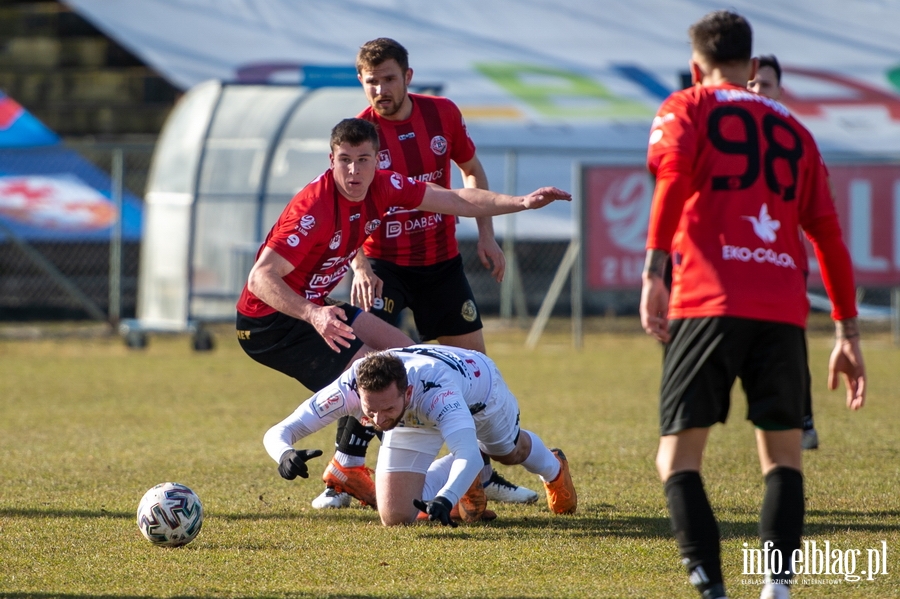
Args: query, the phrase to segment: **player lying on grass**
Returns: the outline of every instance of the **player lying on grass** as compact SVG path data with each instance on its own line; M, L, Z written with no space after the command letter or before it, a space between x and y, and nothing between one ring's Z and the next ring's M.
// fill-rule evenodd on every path
M420 511L443 525L455 526L450 512L471 487L481 482L478 476L483 466L481 450L502 465L520 465L543 479L550 511L561 514L575 513L577 498L564 453L557 449L549 450L536 434L520 428L518 402L505 383L495 364L483 353L441 345L416 345L369 354L356 362L334 382L301 404L290 416L268 430L263 439L267 453L279 464L279 475L289 480L308 477L307 461L322 454L321 450L294 450L293 444L345 416L352 416L384 433L376 469L377 510L385 527L415 522ZM469 523L483 518L486 500L479 504L463 502L459 505L460 516ZM449 454L435 461L435 457L446 442Z

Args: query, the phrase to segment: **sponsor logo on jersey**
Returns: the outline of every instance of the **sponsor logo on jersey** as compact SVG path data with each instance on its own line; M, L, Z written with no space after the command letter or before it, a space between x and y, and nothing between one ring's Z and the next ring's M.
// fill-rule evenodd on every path
M461 404L458 400L453 402L445 405L443 409L438 413L434 419L436 422L440 423L447 414L454 411L461 409Z
M335 256L325 260L320 267L320 272L325 272L343 264L347 259L347 258L340 256Z
M403 228L402 223L396 221L386 222L386 238L392 238L397 237L402 234Z
M466 358L464 361L469 367L475 377L480 377L481 373L476 361L470 358Z
M446 138L440 135L437 135L431 139L430 145L431 149L436 155L440 156L445 154L447 150L448 146Z
M378 164L378 169L389 169L392 163L389 149L379 151L377 156Z
M443 391L437 394L433 397L429 407L429 411L433 410L439 404L444 404L447 399L455 394L455 392L450 390L446 390L448 391Z
M654 117L651 127L651 133L649 143L652 145L657 143L664 137L664 132L661 128L664 123L674 120L676 116L672 113L668 113L662 116L658 116Z
M376 230L377 230L381 223L381 219L376 219L367 222L364 229L366 234L370 235Z
M439 170L427 173L422 174L415 177L409 177L410 181L413 182L417 181L422 182L430 182L439 181L443 176L443 169L439 169Z
M286 241L289 246L294 247L295 247L299 244L300 240L299 236L295 234L292 234L287 237Z
M780 228L780 222L771 218L768 211L767 204L763 203L760 209L759 217L751 216L743 216L742 219L749 220L752 224L754 233L763 241L767 243L773 243L777 238L776 233Z
M309 290L305 290L304 292L306 299L310 301L314 301L322 297L322 293L317 291Z
M360 213L356 213L351 215L350 214L349 221L352 222L359 219L360 217Z
M724 260L738 260L746 263L752 261L759 263L769 263L779 267L796 269L796 265L792 257L786 253L778 253L771 249L761 247L754 249L744 247L729 245L724 245L722 248L722 256Z
M313 275L310 279L309 286L314 289L326 288L333 284L335 284L343 278L350 267L345 264L332 273L318 273Z
M393 173L390 178L392 184L396 189L400 190L403 186L403 177L397 173Z
M461 309L461 314L464 319L468 322L474 322L478 316L477 309L474 302L470 299L464 302Z
M323 418L330 413L338 409L344 405L344 398L342 393L339 390L327 396L323 395L319 395L313 403L314 410L320 418Z
M386 223L386 231L385 235L388 239L400 236L403 232L412 233L421 230L427 230L436 228L443 220L444 215L440 214L433 214L429 213L417 218L413 218L403 222L391 221Z
M342 231L337 231L329 243L329 249L333 250L339 247L342 237Z
M311 215L304 215L300 221L300 225L303 229L307 230L311 230L315 226L316 222L315 217Z
M398 141L402 141L415 138L415 132L411 132L407 133L398 135Z

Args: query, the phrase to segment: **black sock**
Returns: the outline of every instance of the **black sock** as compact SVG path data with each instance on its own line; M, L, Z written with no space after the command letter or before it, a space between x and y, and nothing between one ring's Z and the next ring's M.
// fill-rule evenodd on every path
M681 471L670 476L664 485L673 532L678 543L683 562L687 568L691 581L701 593L717 585L723 586L723 578L721 568L719 529L705 491L700 473L696 471Z
M374 428L365 426L353 417L345 416L338 421L338 435L336 438L336 449L350 456L365 457L369 443L377 434Z
M788 467L776 467L765 476L766 490L760 514L760 538L764 550L768 541L772 543L770 552L769 567L773 574L772 579L776 582L790 581L793 575L793 567L791 557L794 551L800 548L805 508L802 472Z

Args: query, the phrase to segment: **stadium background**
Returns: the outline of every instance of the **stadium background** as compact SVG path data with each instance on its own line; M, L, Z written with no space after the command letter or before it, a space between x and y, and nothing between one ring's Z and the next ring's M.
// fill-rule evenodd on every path
M7 0L0 7L0 88L63 138L63 144L121 184L126 192L139 199L143 197L155 142L169 112L184 92L63 2ZM111 262L117 259L110 242L94 238L87 240L20 239L18 244L0 230L0 320L73 319L105 317L111 321L135 316L140 240L124 239L121 246L120 280L112 274ZM500 287L490 279L478 261L471 236L461 238L461 249L476 296L486 314L535 315L568 247L568 239L507 239L506 249L514 252L520 274L513 305L503 305ZM586 304L589 313L635 313L638 290L620 287L600 300ZM890 302L891 285L874 285L860 289L860 295L868 303L886 307ZM483 161L503 161L507 150L495 143L483 144L476 138ZM558 314L568 314L571 307L568 278L553 311ZM53 160L49 148L15 149L36 162ZM492 178L492 187L502 190L502 182ZM498 227L498 238L504 237L503 227ZM82 294L72 294L72 285Z

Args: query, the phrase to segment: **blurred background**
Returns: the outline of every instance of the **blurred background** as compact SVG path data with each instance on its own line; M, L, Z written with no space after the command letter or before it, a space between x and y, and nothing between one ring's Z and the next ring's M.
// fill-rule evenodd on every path
M439 6L423 1L290 2L286 0L3 0L0 4L0 322L84 320L108 323L138 346L147 331L198 331L205 323L228 322L259 243L291 195L326 168L330 127L366 106L353 66L358 45L377 36L395 37L409 49L414 91L446 95L460 105L494 190L523 194L543 184L572 190L577 201L538 212L494 219L510 265L503 285L492 281L475 256L475 224L464 219L458 232L467 272L483 313L528 326L536 316L636 314L652 183L643 165L650 122L666 95L689 84L687 27L715 6L692 0L637 0L626 3L462 1ZM783 6L761 6L749 1L729 3L753 24L756 52L777 54L784 69L784 102L815 134L832 175L836 200L867 317L886 321L900 312L900 44L890 24L900 22L900 2L803 0ZM814 263L810 283L814 307L828 310Z

